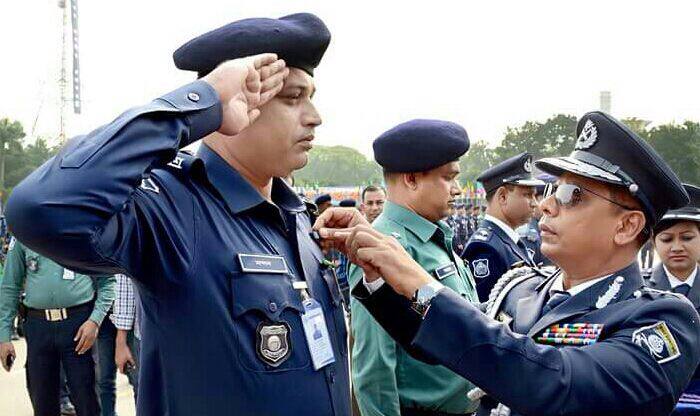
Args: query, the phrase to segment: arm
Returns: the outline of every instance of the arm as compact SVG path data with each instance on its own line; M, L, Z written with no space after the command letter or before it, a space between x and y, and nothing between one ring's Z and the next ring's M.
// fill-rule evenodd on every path
M485 302L497 280L508 270L507 266L499 252L493 246L480 242L470 241L467 246L462 257L469 268L476 283L476 287L480 301Z
M0 343L10 342L14 320L17 314L20 299L20 295L23 289L26 275L25 264L25 251L21 244L15 241L8 252L4 268L4 274L0 286Z
M114 302L115 298L115 292L116 278L114 275L97 277L92 280L95 282L97 295L94 307L90 319L99 326Z
M351 322L354 341L352 353L352 372L354 389L361 414L365 416L400 416L400 407L396 374L397 359L396 355L398 347L396 343L376 322L364 307L356 301L351 301L352 318ZM362 270L355 266L350 266L350 281L356 283L362 279Z

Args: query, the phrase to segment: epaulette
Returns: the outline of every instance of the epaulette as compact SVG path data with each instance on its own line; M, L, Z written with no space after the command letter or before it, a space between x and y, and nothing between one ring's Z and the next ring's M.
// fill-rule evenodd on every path
M487 300L486 314L494 319L502 301L511 289L522 282L536 276L545 276L541 270L528 266L522 266L510 269L499 278L492 289Z
M487 228L479 228L471 237L472 240L477 241L489 241L493 235L493 231L491 229Z
M661 298L665 296L672 296L685 301L690 302L686 297L681 294L670 291L656 289L644 286L639 289L632 294L637 298L643 297L647 297L653 299L657 299Z

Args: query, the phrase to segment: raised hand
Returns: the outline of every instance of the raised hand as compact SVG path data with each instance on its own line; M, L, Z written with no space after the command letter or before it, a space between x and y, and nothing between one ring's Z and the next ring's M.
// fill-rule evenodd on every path
M236 135L255 121L260 114L260 108L276 95L282 89L284 81L289 74L289 70L283 60L277 58L277 54L262 54L228 61L220 64L217 68L202 79L213 87L218 94L222 104L223 116L221 126L218 131L225 135Z

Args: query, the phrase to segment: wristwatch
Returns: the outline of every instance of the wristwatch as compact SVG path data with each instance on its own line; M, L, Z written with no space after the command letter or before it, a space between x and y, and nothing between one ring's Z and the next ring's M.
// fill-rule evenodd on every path
M440 282L433 280L417 289L412 299L412 307L421 317L425 317L430 306L431 300L445 287Z

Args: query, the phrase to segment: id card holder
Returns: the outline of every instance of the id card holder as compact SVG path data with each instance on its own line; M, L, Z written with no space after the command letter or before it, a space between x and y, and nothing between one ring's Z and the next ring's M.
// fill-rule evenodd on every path
M307 343L312 360L314 370L318 370L329 364L335 362L334 354L322 307L314 298L309 298L302 301L304 312L301 317Z
M63 274L62 279L65 280L74 280L75 278L75 274L73 271L66 268L63 269Z

